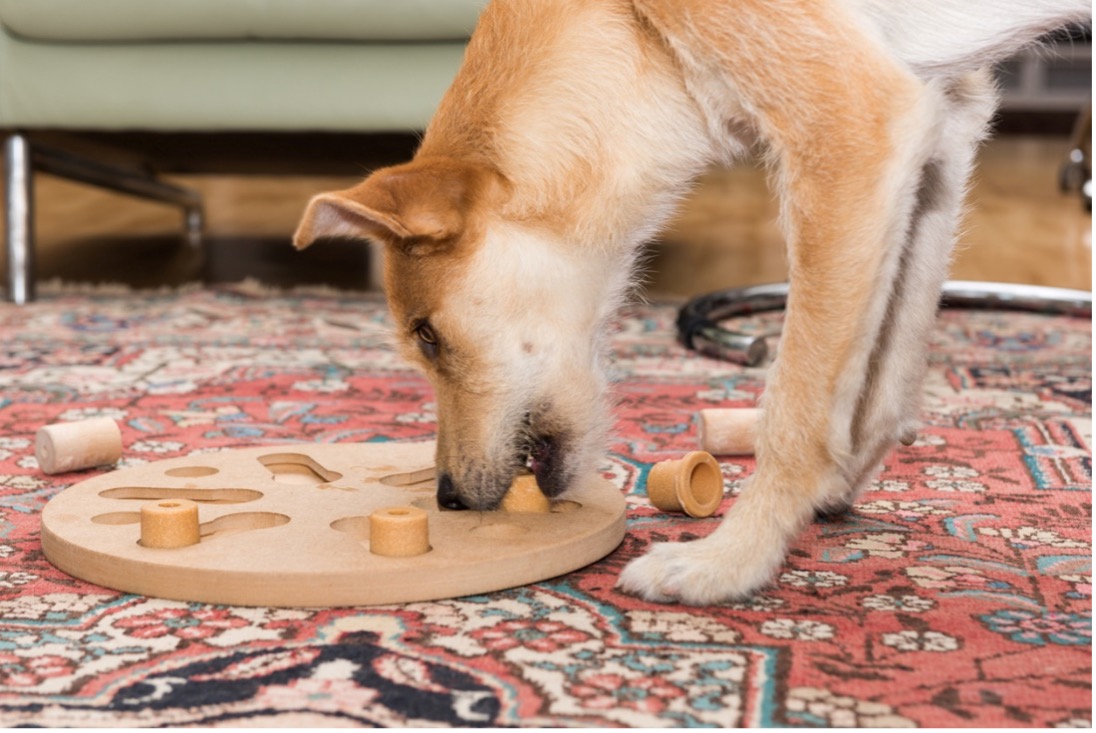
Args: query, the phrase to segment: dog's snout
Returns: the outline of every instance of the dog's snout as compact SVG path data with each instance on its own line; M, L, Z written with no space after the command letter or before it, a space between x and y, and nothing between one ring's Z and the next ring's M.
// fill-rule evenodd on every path
M437 502L440 508L448 510L464 510L468 509L459 496L455 485L450 475L446 473L442 473L438 479L437 498Z

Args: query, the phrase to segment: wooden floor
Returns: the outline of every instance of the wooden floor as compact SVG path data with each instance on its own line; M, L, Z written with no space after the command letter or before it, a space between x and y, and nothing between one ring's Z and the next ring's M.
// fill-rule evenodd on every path
M345 288L366 287L368 255L363 245L352 243L315 248L299 255L287 243L305 203L313 193L354 183L354 178L235 176L189 176L178 180L201 190L207 203L209 244L205 257L179 244L180 215L174 210L41 175L36 193L39 276L82 282L119 282L141 287L178 284L194 280L231 281L250 276L277 285L326 283ZM1060 194L1057 185L1058 168L1068 148L1064 138L1002 137L988 143L981 153L953 274L954 279L1001 281L1091 289L1091 219L1076 194ZM761 171L752 164L732 170L714 170L706 175L662 239L650 246L648 294L653 297L690 295L734 286L783 280L786 274L781 236L775 222L777 210Z

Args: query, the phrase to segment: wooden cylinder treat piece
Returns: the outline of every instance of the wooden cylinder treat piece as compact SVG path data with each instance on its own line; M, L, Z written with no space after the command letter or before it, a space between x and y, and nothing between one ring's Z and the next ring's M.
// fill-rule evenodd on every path
M658 462L650 469L647 479L647 492L652 504L664 511L683 511L690 516L698 518L710 516L718 509L723 497L723 481L719 465L709 453L701 451L687 453L683 459Z
M55 474L115 464L120 458L122 453L121 433L115 421L107 417L100 417L85 420L44 426L37 431L35 441L35 454L41 470L47 474Z
M530 474L521 474L516 477L512 483L510 488L502 501L501 507L503 511L511 513L545 513L550 512L551 506L548 499L539 488L534 475Z
M711 409L701 410L699 414L699 436L701 449L715 455L752 455L755 449L756 435L756 427L762 411L756 408L732 408L730 409Z
M200 528L197 503L183 499L163 499L142 504L140 512L140 544L145 547L157 549L173 549L198 544L200 540Z
M373 554L389 557L410 557L424 554L430 551L428 516L426 510L413 506L396 506L378 510L369 515L369 536L370 550Z

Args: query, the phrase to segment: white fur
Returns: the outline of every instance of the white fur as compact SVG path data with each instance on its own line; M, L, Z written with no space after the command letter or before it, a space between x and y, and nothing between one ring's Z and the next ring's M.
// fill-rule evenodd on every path
M913 145L914 161L931 159L943 166L941 209L919 219L919 230L910 239L902 286L905 300L889 323L883 324L888 295L895 289L892 282L875 283L870 325L891 329L895 340L880 366L879 391L869 402L865 414L855 416L869 442L857 450L849 444L849 435L875 334L865 334L858 353L851 356L846 380L834 406L831 439L835 455L844 457L835 466L840 472L829 477L816 477L815 502L806 504L786 495L778 477L762 465L714 533L693 543L656 545L649 554L629 564L621 576L621 586L651 600L706 604L744 597L766 583L781 567L790 542L817 508L851 503L869 482L881 457L915 413L924 360L918 357L931 329L940 286L945 277L964 185L972 163L974 147L981 138L993 107L991 86L975 77L964 85L964 98L948 105L942 101L934 113L937 123L923 124L925 143ZM907 221L914 204L915 190L902 191L898 205ZM896 278L899 252L895 247L891 261L883 270L884 279ZM768 394L780 388L771 382Z
M705 165L732 160L756 141L767 146L789 251L791 285L780 356L770 371L757 444L758 468L720 526L702 541L658 546L625 568L620 585L653 600L711 603L749 595L774 576L792 540L817 509L846 506L865 488L883 454L915 423L924 351L947 266L973 155L994 106L993 88L981 70L1058 25L1090 16L1090 6L1079 0L769 0L762 4L711 0L493 0L470 43L466 62L423 140L421 158L490 167L498 186L479 198L471 235L479 246L451 248L454 266L435 270L429 319L450 350L443 361L449 377L421 358L439 388L439 468L451 472L469 506L487 507L504 492L524 437L541 437L537 415L571 442L561 485L595 466L607 429L604 326L625 297L641 243L656 232ZM383 226L386 238L408 239L401 217L436 204L437 190L432 198L410 200L409 211L378 212L337 194L328 213L322 196L298 234L299 247L321 234ZM406 257L394 281L423 264ZM403 348L414 355L415 335L402 333ZM406 290L404 310L422 308ZM445 223L453 211L424 212Z
M537 399L549 396L566 414L585 415L588 422L578 426L586 436L581 451L570 457L579 475L595 469L610 427L606 406L605 343L606 323L623 301L631 282L628 268L607 251L602 257L581 257L538 232L512 223L498 222L490 227L482 245L476 252L466 275L448 295L445 311L438 316L437 326L443 333L451 328L446 319L457 319L482 357L492 361L483 378L497 390L499 385L507 385L511 392L494 395L500 402L520 411ZM486 423L490 433L482 438L489 451L502 451L512 442L513 415L502 415ZM581 407L566 409L571 401L581 403Z
M1004 59L1043 34L1070 22L1082 22L1091 18L1091 3L1071 0L852 0L852 4L882 36L884 43L922 78L956 78Z
M708 538L688 543L659 545L624 569L619 585L651 600L706 604L744 597L766 583L779 570L789 544L816 509L849 504L866 487L881 457L916 418L924 348L933 323L939 289L944 280L975 147L982 138L995 101L991 82L978 70L1065 21L1087 17L1089 10L1079 2L1056 1L987 3L946 0L912 3L865 0L853 3L862 25L924 82L916 104L898 118L888 175L881 184L889 205L878 213L888 245L874 281L861 284L874 294L858 321L860 330L830 408L829 450L834 462L831 475L794 477L782 470L781 443L793 443L795 408L782 406L784 372L803 369L803 364L774 363L765 397L766 413L761 425L758 469L719 527ZM704 81L692 81L690 88L717 102L702 104L711 113L736 107L733 102L719 101L719 93L733 88L733 80L716 81L700 57L685 60ZM811 481L812 501L802 501L800 490L790 490L797 480ZM784 216L791 248L795 246L794 216ZM685 41L676 45L688 57L693 46ZM789 308L789 323L801 317ZM922 190L927 176L932 191ZM801 275L818 279L819 272Z

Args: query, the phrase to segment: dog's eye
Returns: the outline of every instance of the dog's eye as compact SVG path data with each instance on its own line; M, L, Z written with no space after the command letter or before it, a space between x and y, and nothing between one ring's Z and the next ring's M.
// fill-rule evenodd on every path
M435 332L428 322L423 321L414 326L414 333L417 339L419 347L423 354L428 358L432 360L436 358L438 347L438 340Z

